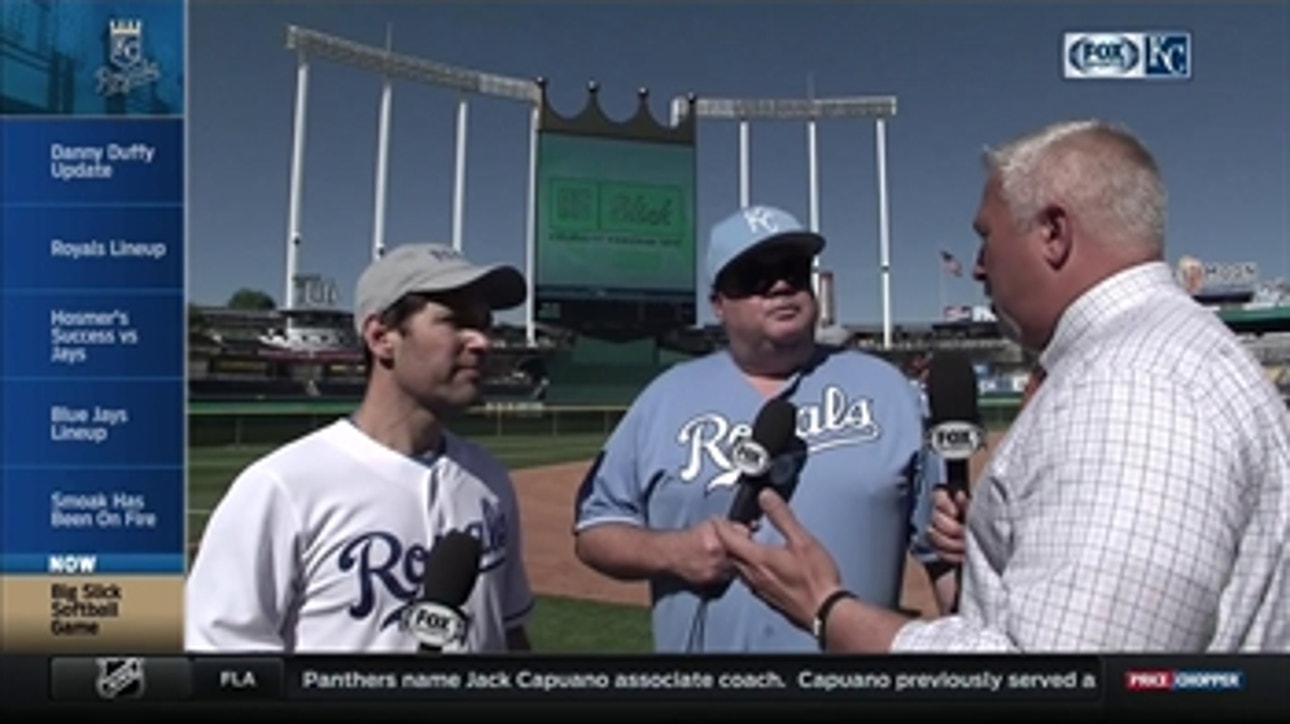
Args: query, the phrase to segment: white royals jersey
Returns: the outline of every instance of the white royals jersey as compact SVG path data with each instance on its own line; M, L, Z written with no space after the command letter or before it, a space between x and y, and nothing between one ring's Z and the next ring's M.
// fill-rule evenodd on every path
M509 475L501 463L476 445L446 432L442 454L431 460L411 459L373 440L347 420L341 420L285 446L250 465L236 479L210 518L186 585L185 646L191 652L288 652L409 653L418 650L418 640L401 625L403 611L418 597L425 580L425 559L436 537L454 529L473 533L482 543L481 573L464 608L470 620L464 652L505 652L507 630L522 625L534 603L522 560L518 506Z

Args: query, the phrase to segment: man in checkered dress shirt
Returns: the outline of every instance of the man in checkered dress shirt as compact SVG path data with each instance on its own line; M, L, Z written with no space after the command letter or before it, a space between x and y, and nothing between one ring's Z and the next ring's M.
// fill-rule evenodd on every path
M785 533L785 547L758 546L732 524L721 532L745 581L802 626L814 625L825 649L846 651L1237 652L1290 650L1290 422L1284 402L1252 356L1214 314L1187 297L1163 262L1164 188L1151 155L1127 131L1096 121L1053 125L988 154L989 177L975 226L983 241L975 274L985 285L1005 333L1039 355L1046 379L1011 427L980 479L967 519L968 543L959 614L934 620L910 620L838 593L831 562L772 494L762 497L769 519Z

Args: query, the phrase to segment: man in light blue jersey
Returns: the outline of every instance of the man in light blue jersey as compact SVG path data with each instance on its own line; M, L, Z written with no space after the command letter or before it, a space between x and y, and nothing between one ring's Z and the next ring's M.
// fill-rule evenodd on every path
M713 521L728 515L739 475L729 455L734 442L750 435L752 423L767 400L778 395L798 409L793 471L782 490L796 514L837 559L848 588L868 600L895 608L899 602L907 551L929 566L943 610L953 599L953 577L924 540L933 485L942 480L943 467L924 446L923 415L917 393L895 366L873 356L817 343L815 335L819 309L811 284L813 260L826 243L782 209L759 206L741 209L712 228L707 256L712 308L729 338L726 349L670 369L645 388L608 440L581 487L575 505L575 549L586 565L616 579L650 581L655 649L661 652L792 652L817 650L819 643L759 600L740 581L730 581L732 568ZM763 526L757 535L767 541L779 540L773 526Z

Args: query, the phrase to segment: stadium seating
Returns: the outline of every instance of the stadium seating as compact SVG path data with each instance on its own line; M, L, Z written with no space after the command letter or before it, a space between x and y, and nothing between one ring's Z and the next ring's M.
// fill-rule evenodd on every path
M307 396L305 385L298 379L192 379L189 383L189 396L191 400L248 400L299 399Z

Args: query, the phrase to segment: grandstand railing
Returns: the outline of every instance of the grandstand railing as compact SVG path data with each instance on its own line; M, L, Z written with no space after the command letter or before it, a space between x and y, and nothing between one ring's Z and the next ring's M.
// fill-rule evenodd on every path
M193 447L228 446L275 446L309 433L353 412L357 403L313 400L292 401L192 402L189 406L189 444ZM508 437L521 436L608 435L626 412L626 406L555 406L524 402L514 402L482 406L470 409L450 421L450 427L458 434L472 438ZM1005 429L1019 410L1019 399L1014 397L988 397L981 400L982 421L991 429Z

